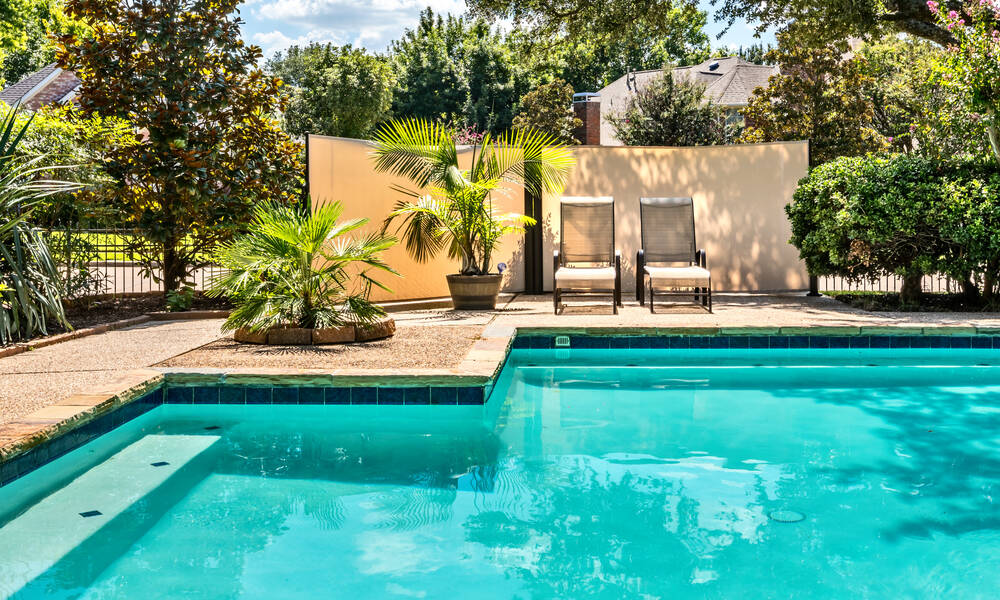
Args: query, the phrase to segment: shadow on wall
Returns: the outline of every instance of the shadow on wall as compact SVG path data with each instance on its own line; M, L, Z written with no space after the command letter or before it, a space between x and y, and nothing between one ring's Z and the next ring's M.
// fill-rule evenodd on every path
M749 291L801 290L808 286L806 271L795 248L788 243L792 232L783 208L791 201L798 181L807 174L808 142L680 148L614 147L580 147L575 149L577 164L564 193L568 196L614 196L616 206L616 243L622 254L623 290L635 293L635 257L641 243L639 197L692 196L695 204L698 247L706 249L716 290ZM552 283L551 252L559 246L559 197L543 198L544 229L543 240L543 261L545 289L550 291Z

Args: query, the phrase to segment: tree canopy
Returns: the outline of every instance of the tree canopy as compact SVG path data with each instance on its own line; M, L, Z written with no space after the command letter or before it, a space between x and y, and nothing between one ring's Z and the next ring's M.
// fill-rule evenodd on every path
M717 18L730 26L741 20L755 25L759 34L773 27L783 28L791 23L814 25L810 27L799 27L797 31L803 41L820 44L853 36L879 37L888 32L903 32L944 45L953 42L954 38L945 24L938 21L929 11L925 0L785 0L781 2L758 0L713 0ZM604 0L600 2L585 0L468 0L474 14L491 18L511 19L515 23L545 34L566 33L574 37L595 36L599 39L612 39L627 35L635 23L642 23L646 31L656 35L669 35L669 14L678 4L672 0ZM942 5L961 14L979 4L979 0L946 0Z
M621 112L611 114L608 119L622 144L633 146L692 146L722 144L729 142L729 131L723 109L704 98L704 84L684 79L677 81L668 70L648 83L646 87L638 90Z
M78 96L81 110L127 121L136 127L139 144L109 149L106 158L107 170L118 183L115 204L121 222L140 230L147 243L137 248L151 272L161 271L166 292L177 288L210 249L247 225L251 206L264 200L290 202L298 196L303 169L298 159L301 148L281 132L271 114L285 107L281 80L265 75L257 65L261 50L240 40L239 19L232 17L239 0L206 3L199 0L67 0L68 13L88 26L87 36L66 35L61 38L60 66L75 71L82 81Z
M843 60L847 45L835 44L816 48L798 45L790 32L779 33L779 48L769 54L769 59L780 65L781 74L772 76L767 87L757 89L743 113L747 126L738 140L746 143L809 139L811 165L818 165L840 156L855 156L884 148L884 139L873 127L874 105L866 91L871 84L855 60Z
M533 129L550 135L561 143L574 144L581 142L574 138L574 130L583 123L576 117L572 106L573 88L561 80L556 80L537 87L522 98L520 104L520 112L514 119L513 125L520 129Z
M303 136L308 133L345 137L362 138L390 114L395 76L386 58L347 45L339 47L330 44L313 44L303 47L293 46L277 54L266 63L267 70L280 78L291 87L291 100L282 117L285 130L294 136Z

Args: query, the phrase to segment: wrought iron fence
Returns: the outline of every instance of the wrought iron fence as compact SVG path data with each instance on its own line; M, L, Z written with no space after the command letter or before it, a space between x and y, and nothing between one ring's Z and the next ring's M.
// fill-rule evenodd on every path
M142 247L152 249L135 230L115 228L85 229L68 228L48 230L46 234L53 256L64 274L67 296L71 298L99 295L121 296L163 291L162 273L159 269L146 267L140 256L152 252L142 252ZM189 278L188 284L199 290L205 289L214 277L224 271L220 266L208 264L193 273Z
M898 293L902 285L902 278L894 276L887 276L872 280L853 281L842 277L830 276L818 277L819 292L879 292ZM961 284L953 279L943 275L927 275L922 280L922 288L924 292L933 293L961 293Z

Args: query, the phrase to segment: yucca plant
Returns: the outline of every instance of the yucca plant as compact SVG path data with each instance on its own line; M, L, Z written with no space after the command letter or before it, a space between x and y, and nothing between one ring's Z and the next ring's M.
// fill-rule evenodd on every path
M474 147L469 169L462 169L459 162L459 153L450 129L443 125L417 119L392 120L376 132L373 156L376 170L407 178L424 191L396 188L410 198L399 201L385 223L387 228L397 219L403 220L399 227L408 251L417 261L424 262L446 248L450 257L461 260L460 275L483 275L490 272L493 252L503 236L523 231L524 226L534 225L534 220L518 213L503 213L495 209L492 196L508 184L521 185L532 194L561 192L574 161L568 148L551 135L528 129L510 131L495 137L487 133L479 145Z
M369 274L370 269L396 274L379 255L396 243L396 238L378 233L354 239L346 235L366 225L368 219L339 220L344 210L338 201L306 214L294 207L269 203L257 207L247 232L218 248L214 259L226 270L213 280L206 294L213 297L228 296L236 306L223 326L225 330L246 329L255 331L284 326L310 328L326 328L354 322L368 323L383 315L383 309L369 300L372 285L389 290Z
M79 184L43 178L45 173L64 167L42 166L44 156L29 158L16 156L17 147L30 126L31 117L18 126L16 106L0 112L0 345L48 333L48 326L53 323L69 328L61 300L61 275L41 232L29 222L32 210L45 198L54 194L72 191L79 188Z

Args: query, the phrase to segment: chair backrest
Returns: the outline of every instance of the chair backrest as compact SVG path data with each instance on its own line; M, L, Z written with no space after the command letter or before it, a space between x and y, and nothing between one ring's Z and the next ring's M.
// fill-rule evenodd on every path
M612 265L614 260L615 246L614 201L612 197L562 197L560 204L560 251L562 263L586 263Z
M689 197L681 198L640 198L641 241L646 263L663 262L682 262L690 264L695 260L696 245L693 200Z

